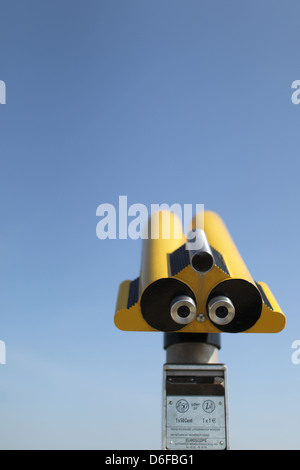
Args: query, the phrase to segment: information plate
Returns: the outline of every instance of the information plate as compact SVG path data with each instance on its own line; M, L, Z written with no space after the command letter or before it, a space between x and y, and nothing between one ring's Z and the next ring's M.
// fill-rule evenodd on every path
M194 396L190 397L168 396L167 400L167 449L226 449L225 411L224 402L223 397L209 396Z

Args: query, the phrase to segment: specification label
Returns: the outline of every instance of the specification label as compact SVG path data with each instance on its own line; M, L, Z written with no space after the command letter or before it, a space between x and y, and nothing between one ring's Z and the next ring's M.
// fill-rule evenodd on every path
M224 449L226 448L225 407L223 396L167 396L166 417L167 429L166 444L168 449Z

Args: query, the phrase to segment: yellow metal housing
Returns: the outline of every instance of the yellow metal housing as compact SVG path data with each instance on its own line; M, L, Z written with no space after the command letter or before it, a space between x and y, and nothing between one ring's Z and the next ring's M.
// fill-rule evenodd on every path
M174 331L199 333L240 332L273 333L281 331L285 327L286 319L268 286L264 283L254 281L235 245L222 219L212 211L204 211L204 230L213 254L215 263L210 271L204 274L197 273L190 265L186 242L179 219L171 212L164 211L154 214L149 221L148 230L148 239L143 241L141 270L138 278L133 281L125 281L120 285L115 316L115 324L120 330L135 331ZM222 326L214 324L209 317L207 305L210 299L218 295L226 295L232 298L237 310L237 315L231 325ZM185 326L174 323L169 314L171 300L178 295L186 295L193 299L197 307L197 318ZM196 218L193 219L191 228L196 229Z

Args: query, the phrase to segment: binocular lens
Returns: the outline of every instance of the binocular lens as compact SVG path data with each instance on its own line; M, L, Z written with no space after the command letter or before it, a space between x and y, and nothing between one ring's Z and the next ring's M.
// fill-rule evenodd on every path
M233 304L229 298L224 296L219 296L211 299L208 303L208 314L210 318L215 324L220 325L227 325L232 321L235 316L235 308Z
M190 323L195 319L196 315L196 305L194 301L191 297L182 295L177 297L173 300L171 304L170 313L172 318L177 324L184 325Z

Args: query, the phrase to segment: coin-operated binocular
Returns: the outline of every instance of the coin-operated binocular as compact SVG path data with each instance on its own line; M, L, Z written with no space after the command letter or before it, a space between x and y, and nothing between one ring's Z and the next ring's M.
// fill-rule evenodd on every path
M148 223L147 238L143 239L142 260L140 274L134 281L127 280L120 285L115 315L115 324L120 330L135 331L150 331L200 333L240 332L255 333L273 333L281 331L285 327L286 319L267 284L254 281L235 245L222 219L214 212L204 211L202 217L193 219L190 233L185 237L181 223L173 212L161 211L151 216ZM204 221L203 226L199 226L198 220Z
M139 277L132 281L124 281L120 286L115 315L115 324L119 329L134 331L164 331L164 340L167 357L163 377L163 449L216 449L224 450L229 448L227 392L227 367L223 364L217 364L217 351L220 347L219 338L221 332L276 333L284 328L286 319L268 286L264 283L253 280L224 223L217 214L207 211L195 216L191 224L191 230L185 237L180 221L172 212L156 212L148 221L147 236L143 239L142 261Z

